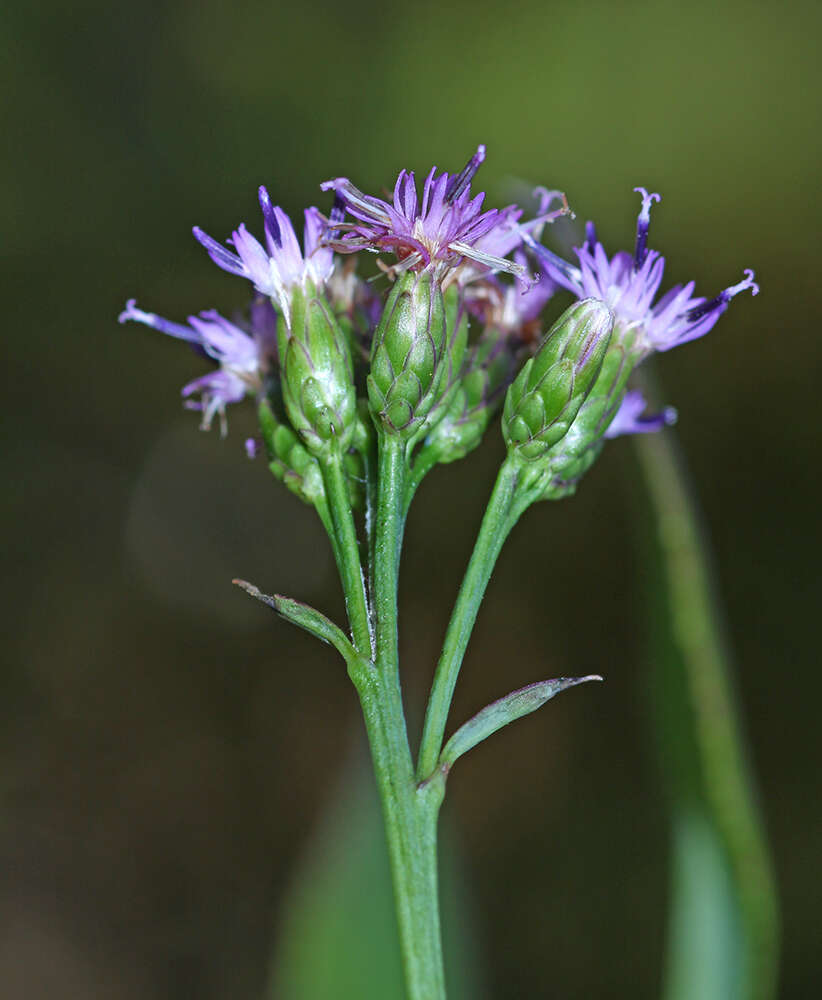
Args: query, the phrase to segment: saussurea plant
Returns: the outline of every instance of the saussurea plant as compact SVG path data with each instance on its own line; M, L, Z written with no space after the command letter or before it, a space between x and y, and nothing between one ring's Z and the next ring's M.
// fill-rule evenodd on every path
M539 681L494 701L444 740L451 700L478 610L502 544L524 511L538 501L570 497L609 437L658 430L675 418L673 409L649 415L640 391L631 387L631 374L645 358L706 334L739 291L758 292L752 272L711 299L695 296L693 282L674 286L658 298L665 260L647 246L651 204L660 197L637 187L642 199L633 251L608 257L591 223L572 263L543 246L544 227L569 210L562 194L538 188L536 217L526 220L519 206L486 209L470 187L486 152L482 145L459 174L429 172L419 195L413 172L400 172L390 201L362 193L345 177L321 184L334 198L329 212L307 208L302 250L289 217L259 188L264 244L240 224L225 246L195 227L194 234L219 268L252 282L255 295L246 313L232 322L209 310L178 324L139 309L132 299L119 319L138 321L189 343L216 366L183 388L186 405L201 411L204 429L217 417L225 435L227 406L250 399L258 410L259 438L245 443L252 458L262 447L272 475L317 511L330 540L344 592L349 628L345 631L316 610L284 596L268 596L244 580L238 585L340 652L361 701L384 818L409 1000L437 1000L445 995L437 890L436 825L450 770L459 757L506 724L535 710L561 691L595 676ZM434 466L459 460L476 447L499 411L507 454L499 469L436 665L416 760L412 756L401 690L398 656L397 589L403 530L410 503L423 478ZM558 288L570 290L577 300L552 323L545 308ZM358 273L355 255L380 254L371 276Z

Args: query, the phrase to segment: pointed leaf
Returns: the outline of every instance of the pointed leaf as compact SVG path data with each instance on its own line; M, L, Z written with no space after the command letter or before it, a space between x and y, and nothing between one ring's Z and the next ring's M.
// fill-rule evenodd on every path
M265 595L254 585L238 578L231 581L252 596L276 611L283 617L302 628L321 640L333 646L349 664L361 659L353 645L341 629L329 619L315 609L305 604L281 595Z
M487 706L460 728L447 743L440 757L440 765L448 770L458 758L507 724L536 710L557 694L566 689L591 680L603 680L598 674L575 678L559 678L535 683L513 692Z

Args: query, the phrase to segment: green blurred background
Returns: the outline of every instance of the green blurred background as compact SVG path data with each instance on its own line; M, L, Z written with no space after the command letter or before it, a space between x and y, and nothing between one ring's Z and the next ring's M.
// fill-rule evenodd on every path
M179 0L133 3L6 3L0 17L3 141L0 186L4 295L4 578L0 726L0 978L6 998L259 998L300 860L359 740L355 696L335 655L272 617L228 583L237 574L342 616L341 601L319 522L242 452L249 419L231 414L229 439L198 433L195 416L180 411L179 387L202 370L190 353L150 331L115 324L126 297L173 319L209 306L232 311L249 289L213 266L189 234L195 222L219 238L244 219L257 226L256 187L262 182L290 212L317 200L319 181L344 173L370 191L392 182L399 167L458 169L479 141L489 146L480 184L499 205L524 183L564 188L580 218L596 218L607 246L630 246L640 183L663 193L650 243L667 255L670 281L694 277L708 295L755 267L763 294L738 300L710 337L662 359L658 367L703 504L737 662L738 685L783 902L782 998L818 995L820 924L819 672L818 325L822 7L817 3L618 3L282 4ZM611 445L573 502L530 510L502 555L456 696L455 722L506 691L541 677L602 671L608 683L575 691L476 750L454 773L446 806L489 997L658 997L667 891L667 820L648 719L646 626L633 451L626 441ZM405 679L415 720L501 449L495 430L479 453L430 477L410 514L401 593Z

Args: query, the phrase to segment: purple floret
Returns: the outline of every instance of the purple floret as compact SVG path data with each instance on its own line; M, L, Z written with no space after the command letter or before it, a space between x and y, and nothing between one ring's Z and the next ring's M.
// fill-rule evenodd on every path
M676 410L672 407L665 407L661 413L645 415L647 405L641 390L632 390L627 392L615 416L605 433L607 439L629 434L655 432L672 425L676 422L677 416Z
M222 436L226 434L226 406L240 401L249 393L256 394L261 391L264 377L274 362L276 348L271 320L272 309L264 310L259 303L252 309L252 323L249 333L212 310L188 317L188 325L175 323L137 308L135 299L130 299L119 317L120 322L135 321L149 326L175 338L186 340L220 365L217 369L188 383L182 390L186 408L202 411L201 428L208 430L215 416L219 414ZM188 398L199 394L199 399Z
M305 210L304 255L301 250L291 221L281 208L272 205L266 188L262 185L259 189L259 200L264 219L265 247L242 224L233 233L230 241L236 253L229 250L197 227L193 228L194 235L207 251L212 260L222 269L250 280L260 293L271 298L288 322L290 322L290 289L297 285L304 286L310 281L315 287L322 287L328 280L334 268L333 252L323 241L327 226L325 219L314 206Z
M522 278L527 273L522 265L504 258L520 241L519 237L503 254L495 254L483 248L482 243L497 229L510 236L512 208L482 210L484 193L471 197L470 184L485 156L485 146L481 146L459 174L437 173L433 167L424 182L422 198L418 197L414 173L403 169L398 176L391 202L362 193L347 177L336 178L321 184L322 190L333 190L354 222L338 224L336 233L328 239L329 246L342 254L365 250L394 253L397 258L396 270L430 270L439 278L466 260L475 262L488 272L502 271Z
M617 316L617 328L640 330L639 347L645 355L658 351L665 351L706 334L715 324L732 299L742 291L749 290L755 296L759 290L752 270L746 270L742 281L725 289L711 300L693 295L694 282L674 286L655 302L664 272L665 260L658 252L647 248L651 203L661 200L658 194L650 194L643 188L635 188L642 196L642 204L638 219L634 252L619 251L612 258L608 257L590 222L586 228L586 241L575 252L579 260L578 267L567 262L540 244L526 232L523 239L535 254L548 275L580 298L593 297L602 299Z

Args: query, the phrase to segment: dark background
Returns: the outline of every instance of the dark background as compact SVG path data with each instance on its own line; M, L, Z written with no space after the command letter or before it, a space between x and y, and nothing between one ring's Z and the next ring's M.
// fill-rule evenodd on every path
M0 211L3 246L4 663L0 693L0 979L5 997L258 998L286 891L359 725L353 692L334 654L274 619L228 583L237 574L341 616L341 600L317 520L242 452L249 417L231 414L229 438L198 433L195 416L180 411L178 387L203 370L186 350L140 327L115 324L126 297L177 320L200 308L241 306L249 288L214 268L189 234L195 222L220 239L242 219L257 227L256 185L293 213L318 199L318 182L345 173L369 191L391 183L400 167L458 169L480 140L489 146L479 184L498 205L529 183L564 188L580 218L595 217L607 246L630 246L641 183L665 196L654 212L651 244L666 253L669 281L691 278L709 295L755 266L763 293L738 300L709 338L662 358L657 370L680 414L678 433L701 495L737 661L738 683L782 896L785 925L781 997L801 1000L818 990L820 809L819 786L818 559L819 181L822 7L805 3L333 4L186 2L6 5L0 17L3 148ZM573 501L529 511L502 555L456 697L455 721L507 690L541 677L602 671L608 684L571 693L475 752L455 771L445 810L463 857L491 997L657 997L666 895L666 814L647 721L645 625L631 444L613 443ZM501 451L496 429L479 453L430 477L410 514L401 590L405 682L415 715Z

